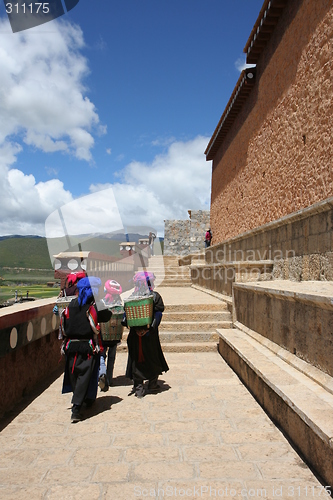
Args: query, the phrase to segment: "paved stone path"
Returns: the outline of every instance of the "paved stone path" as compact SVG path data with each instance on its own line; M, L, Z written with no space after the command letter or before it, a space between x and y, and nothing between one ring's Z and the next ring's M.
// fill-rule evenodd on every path
M124 377L127 353L118 353L115 368L115 383L108 393L99 393L94 407L85 411L85 420L76 424L70 424L71 395L61 395L62 376L58 379L18 415L0 434L0 500L40 499L55 500L163 498L250 498L284 499L327 498L319 482L217 352L165 353L170 370L162 376L162 393L155 395L147 395L141 400L130 394L132 383Z

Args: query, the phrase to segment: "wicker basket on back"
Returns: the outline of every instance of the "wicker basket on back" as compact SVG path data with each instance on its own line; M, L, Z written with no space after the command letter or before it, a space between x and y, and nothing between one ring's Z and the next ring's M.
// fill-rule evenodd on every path
M59 313L60 317L62 313L71 302L73 300L77 298L75 295L71 295L73 296L58 297L56 300L56 304L58 308Z
M109 321L105 323L100 323L102 340L106 341L121 340L122 338L124 328L121 322L123 318L124 310L122 306L115 306L110 308L112 315Z
M137 327L151 325L153 316L153 295L148 296L140 296L134 297L132 296L127 299L125 299L124 304L126 314L127 324L130 327Z

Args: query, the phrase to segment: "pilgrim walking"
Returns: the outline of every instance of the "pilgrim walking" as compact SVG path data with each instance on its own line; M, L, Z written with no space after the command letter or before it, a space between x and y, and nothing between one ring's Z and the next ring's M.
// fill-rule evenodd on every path
M77 284L79 294L77 298L73 300L64 311L61 318L61 326L64 337L62 350L66 357L65 369L62 393L73 392L71 421L75 423L82 419L81 409L84 402L88 407L95 401L97 394L98 381L99 359L101 348L99 322L107 322L111 317L112 313L100 302L95 302L102 280L96 277L82 278Z

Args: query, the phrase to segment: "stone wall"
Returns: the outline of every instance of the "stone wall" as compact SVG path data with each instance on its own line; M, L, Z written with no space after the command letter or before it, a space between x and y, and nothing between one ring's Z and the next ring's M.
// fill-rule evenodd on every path
M190 219L184 220L165 220L164 241L164 256L182 256L197 252L204 248L204 236L210 222L210 211L197 210L199 211L189 210Z
M189 211L190 215L190 253L195 253L201 250L205 247L204 242L204 237L207 230L210 226L210 212L201 210L197 211L192 210Z
M25 304L18 304L4 308L0 310L0 377L1 381L0 390L0 416L12 409L24 396L28 396L38 384L42 383L55 372L64 367L64 361L60 353L61 342L58 338L59 317L55 316L52 311L56 298L33 301Z
M331 122L333 113L333 7L331 0L289 0L269 41L258 61L255 86L224 140L213 161L211 215L211 224L215 242L220 242L323 200L333 195L333 147Z
M165 220L164 237L164 255L167 256L185 255L189 253L190 243L190 220Z
M276 281L258 284L234 284L233 289L235 308L235 314L238 322L251 330L256 332L305 361L333 377L333 348L332 335L333 305L331 301L331 294L333 290L332 283L322 284L310 282L295 283Z
M273 279L277 280L306 281L333 281L333 197L304 209L215 245L206 250L206 265L191 265L191 275L193 283L230 296L232 295L232 283L236 281L265 281Z

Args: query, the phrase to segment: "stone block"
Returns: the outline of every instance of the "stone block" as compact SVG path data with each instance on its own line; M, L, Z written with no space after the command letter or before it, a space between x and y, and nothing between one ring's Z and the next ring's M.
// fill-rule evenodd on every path
M273 279L278 280L283 279L284 275L284 271L283 273L284 267L284 261L281 259L275 259L274 261L272 274L273 278Z
M319 234L327 232L328 222L328 212L323 212L316 214L309 218L309 236L314 235L319 235Z
M295 257L290 259L289 258L288 264L289 262L289 279L292 281L301 281L302 271L302 257Z
M332 252L328 252L324 255L320 255L320 279L323 280L329 281L333 281L333 254Z
M320 268L321 270L320 261L320 255L318 254L310 254L309 257L309 280L320 280Z
M309 255L303 255L302 260L302 281L306 281L310 279L309 276Z
M308 239L308 250L309 254L313 254L321 252L320 251L320 242L318 236L319 235L310 235Z

